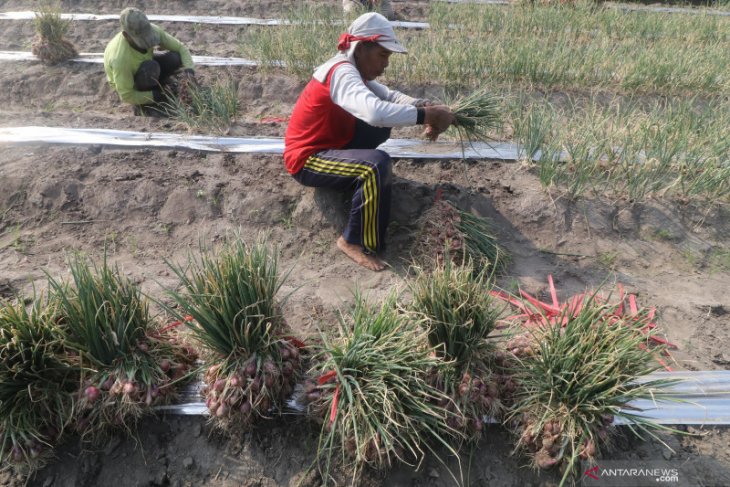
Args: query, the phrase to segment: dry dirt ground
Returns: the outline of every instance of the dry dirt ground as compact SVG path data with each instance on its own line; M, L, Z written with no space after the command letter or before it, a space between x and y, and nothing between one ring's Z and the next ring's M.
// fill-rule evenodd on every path
M453 201L495 221L501 241L512 253L515 261L500 285L513 291L517 285L544 298L547 275L552 274L562 298L596 285L620 282L639 296L639 304L657 306L663 331L681 349L674 354L677 369L712 370L729 368L730 256L727 245L730 228L727 208L654 201L638 204L587 198L573 203L544 192L534 171L522 164L502 161L398 160L393 164L396 177L388 259L393 269L375 274L353 265L333 244L343 224L346 196L303 188L287 175L279 156L214 154L166 150L121 150L107 147L7 146L0 153L0 292L5 298L45 286L44 272L63 277L67 253L77 249L99 257L105 244L110 258L153 296L160 297L177 283L164 261L180 262L200 241L215 242L236 229L249 239L264 231L282 248L282 269L292 269L283 294L294 291L284 307L288 322L302 338L332 327L337 309L347 305L356 286L378 299L404 283L418 217L431 205L438 188ZM167 416L148 419L141 426L137 440L117 438L97 451L82 451L73 438L57 451L58 457L27 483L36 486L268 486L320 485L317 475L308 474L317 441L315 429L297 416L259 428L242 437L226 439L210 432L204 418ZM0 126L40 125L181 132L170 120L136 117L109 92L100 66L69 64L48 68L36 63L0 63ZM606 459L669 460L700 486L730 486L730 434L723 428L688 429L694 435L665 435L672 452L657 443L619 438ZM285 125L259 123L262 116L287 116L303 84L284 75L251 69L199 68L205 80L226 74L236 80L244 113L230 134L283 136ZM508 435L493 426L473 454L460 459L471 485L497 486L554 485L556 474L530 472L524 458L511 456ZM185 0L173 2L131 1L151 13L184 13L275 17L294 2ZM235 55L239 28L166 24L168 30L190 45L195 54ZM384 475L368 474L364 485L454 485L445 467L430 459L418 471L403 467ZM70 37L81 51L99 52L117 29L116 22L77 22ZM0 50L30 50L31 22L1 22ZM130 2L62 1L64 11L115 13ZM403 17L424 19L428 1L394 2ZM23 485L21 476L0 472L0 486ZM30 4L16 0L0 2L2 11L28 9ZM417 95L429 91L423 87L400 87ZM398 131L394 136L413 136L413 131Z

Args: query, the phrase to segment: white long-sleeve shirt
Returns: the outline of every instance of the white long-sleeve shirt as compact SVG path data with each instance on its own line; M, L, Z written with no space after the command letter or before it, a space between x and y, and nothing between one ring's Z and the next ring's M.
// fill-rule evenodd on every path
M335 68L330 81L330 93L332 101L356 117L373 126L382 127L398 127L416 125L417 111L415 105L417 100L397 91L390 89L386 86L375 81L364 81L356 67L348 62L340 65Z
M332 67L337 65L330 79L330 95L333 102L354 116L373 126L384 127L398 127L415 125L417 121L417 110L416 105L420 100L391 89L384 85L375 81L365 81L357 69L351 55L339 54L328 61L317 69L314 74L315 78L323 82Z

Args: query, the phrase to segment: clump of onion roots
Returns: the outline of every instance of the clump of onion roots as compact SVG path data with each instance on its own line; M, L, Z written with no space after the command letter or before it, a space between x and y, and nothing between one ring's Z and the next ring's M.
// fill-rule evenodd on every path
M631 412L626 404L639 399L666 400L672 398L665 388L675 382L670 380L638 380L662 367L654 354L646 349L653 332L644 330L643 325L631 319L618 318L615 306L601 304L592 298L586 300L581 310L566 309L552 324L546 319L545 324L529 332L530 339L523 335L512 339L507 362L511 364L511 379L517 384L514 399L507 421L518 437L516 449L529 453L536 468L560 467L563 471L562 486L576 471L579 459L593 461L611 438L614 418L621 418L630 423L629 429L640 438L644 433L658 440L655 431L668 428Z
M449 426L462 432L468 440L477 440L482 436L484 416L499 417L502 412L499 387L494 372L494 356L496 349L488 335L495 329L500 310L489 293L494 284L486 269L476 272L469 262L457 265L447 259L440 265L428 270L416 268L416 276L409 286L413 299L407 311L426 328L429 344L443 363L441 367L432 369L429 374L428 381L450 399L441 398L439 406L455 411Z
M137 420L144 414L152 412L152 407L170 401L176 394L175 388L188 376L197 355L195 351L184 345L176 330L164 328L150 316L148 302L136 285L108 264L105 256L102 264L98 265L78 255L70 261L71 283L63 283L48 277L54 298L59 301L61 321L68 330L67 345L78 353L83 369L77 400L75 427L84 439L96 442L102 439L110 430L119 429L132 433Z
M50 2L44 2L35 14L34 22L36 30L36 35L33 40L31 48L33 54L39 58L44 64L53 65L74 58L79 55L75 47L71 42L64 38L70 27L72 21L63 19L62 20L58 7L52 6Z
M393 295L380 307L372 307L357 293L353 312L341 316L338 336L333 338L323 335L321 349L313 358L315 364L310 371L310 379L305 382L304 392L310 416L322 424L317 461L325 484L331 484L333 467L337 465L351 472L354 485L365 467L383 471L399 461L414 465L420 464L427 450L438 456L433 446L443 446L453 454L450 445L461 434L451 427L454 408L448 408L449 398L426 380L427 371L439 369L443 364L429 346L423 331L397 310Z
M491 272L499 274L505 271L510 261L509 253L499 244L489 221L470 212L460 210L452 202L439 198L430 209L425 212L420 219L420 229L415 246L414 259L420 266L425 267L442 264L447 257L458 264L470 262L477 271L487 267Z
M188 323L193 335L205 349L208 366L204 375L204 393L213 424L227 430L249 427L256 419L270 417L274 410L281 410L286 399L292 394L302 366L302 342L286 335L288 330L275 296L286 279L278 274L278 253L266 246L262 238L250 246L236 236L216 253L201 247L199 257L191 256L185 268L169 264L182 282L183 292L170 292L178 306L178 312L184 312L194 319Z
M70 355L65 344L65 331L58 321L58 304L37 295L31 307L27 309L22 301L15 303L0 303L0 465L10 464L17 469L31 471L43 465L64 429L72 419L74 410L74 395L77 390L80 370L77 358Z

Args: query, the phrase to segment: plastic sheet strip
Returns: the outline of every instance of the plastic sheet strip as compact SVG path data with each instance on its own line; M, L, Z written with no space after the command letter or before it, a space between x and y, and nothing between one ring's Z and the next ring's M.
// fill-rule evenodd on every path
M252 60L241 58L230 58L207 56L193 56L193 61L197 64L211 66L257 66L258 62ZM37 57L30 52L16 51L0 51L0 61L38 61ZM96 64L103 64L103 53L80 53L78 57L72 59L69 61ZM285 64L280 63L281 67Z
M0 144L25 145L61 144L80 145L99 145L123 147L136 147L197 150L211 152L283 154L284 142L282 138L251 138L186 135L170 133L153 133L100 129L82 129L55 127L25 126L27 127L0 127ZM490 144L478 143L462 148L459 143L435 142L405 139L391 139L380 147L393 157L400 158L429 159L456 159L464 157L474 159L494 159L511 161L520 159L520 145L508 143L496 143Z
M671 425L730 425L730 371L713 371L711 372L660 372L644 377L641 381L664 379L675 379L681 381L669 388L673 400L643 400L630 403L627 412L650 419L660 424ZM194 383L183 392L180 404L161 406L155 409L160 411L181 415L209 415L200 391L201 383ZM287 403L283 413L288 414L304 414L307 408L298 399L302 396L299 385ZM616 425L627 424L621 420L615 420ZM485 418L487 422L497 422L491 418Z
M290 25L296 23L286 20L228 16L196 16L153 14L147 14L148 20L155 22L177 22L222 25L242 25L275 26ZM61 13L61 19L77 21L119 21L119 14L65 13ZM35 11L15 11L13 12L0 12L0 20L31 20L35 18ZM425 22L391 21L392 27L408 29L429 29L429 24Z

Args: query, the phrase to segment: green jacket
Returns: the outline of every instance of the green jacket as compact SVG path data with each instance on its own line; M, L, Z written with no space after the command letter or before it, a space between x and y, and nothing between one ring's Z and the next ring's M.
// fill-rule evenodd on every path
M104 66L108 82L119 95L123 102L138 105L148 104L154 101L152 91L139 91L134 88L134 76L142 62L153 59L154 48L150 48L146 53L142 53L131 46L120 31L108 44L104 53ZM180 41L168 34L159 26L152 24L153 28L159 32L160 38L159 47L165 50L179 53L183 64L183 69L193 69L192 57L189 51Z

